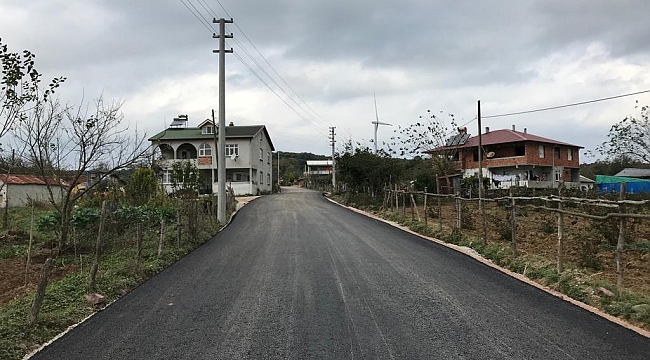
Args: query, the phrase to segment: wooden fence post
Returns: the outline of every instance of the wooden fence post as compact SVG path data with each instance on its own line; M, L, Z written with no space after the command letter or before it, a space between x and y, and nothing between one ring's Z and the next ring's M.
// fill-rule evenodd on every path
M557 234L558 238L557 247L557 270L558 274L563 273L563 257L564 245L563 241L564 233L564 215L562 212L558 212L558 227ZM561 198L558 204L558 210L563 211L563 203ZM561 195L561 189L559 194Z
M162 255L163 247L163 245L165 238L166 221L163 217L161 220L161 225L160 238L158 246L157 258L159 259Z
M627 225L627 217L621 217L620 220L618 241L616 249L616 258L617 280L617 285L618 295L620 296L622 292L623 288L624 265L623 260L623 254L625 242L625 237ZM620 183L620 200L625 200L626 196L626 183ZM619 213L624 214L626 213L626 205L623 203L619 203Z
M424 221L426 227L427 225L427 217L428 219L427 210L428 212L427 205L427 187L425 187L424 190L424 203L423 207L424 211Z
M416 214L418 222L422 221L421 220L421 218L419 212L417 208L417 204L414 196L412 192L410 195L412 206L412 220L414 220L414 219L413 215Z
M27 321L28 325L32 325L36 322L42 303L48 283L51 270L53 266L54 262L52 258L48 258L45 263L42 269L40 278L34 300Z
M457 228L460 229L462 225L462 206L460 198L458 196L456 197L455 198L456 202L457 218Z
M516 202L514 197L512 188L509 188L509 192L511 203L511 245L514 257L518 256L516 240L517 229L516 214Z
M176 229L177 245L180 249L181 241L181 224L180 213L177 209L176 216Z
M32 204L30 223L29 242L27 252L27 258L25 270L25 280L24 285L28 284L29 269L31 258L31 251L33 240L34 218L34 207Z
M398 188L396 183L395 186L395 209L398 213L399 211L399 205Z
M141 268L142 258L143 242L143 238L142 223L138 222L136 226L136 247L137 245L136 254L136 261L138 272Z
M414 220L415 218L415 210L416 205L415 200L413 194L414 193L409 193L409 195L411 202L411 219Z
M441 232L443 228L442 208L440 195L439 192L437 198L438 212L439 230Z
M406 202L407 204L406 197L406 190L403 190L402 194L403 212L402 211L403 216L406 216Z
M99 225L95 251L95 255L92 267L91 267L89 287L92 291L96 286L96 276L101 255L102 238L103 226L105 220L106 208L106 200L102 200L102 206L100 216L100 221Z

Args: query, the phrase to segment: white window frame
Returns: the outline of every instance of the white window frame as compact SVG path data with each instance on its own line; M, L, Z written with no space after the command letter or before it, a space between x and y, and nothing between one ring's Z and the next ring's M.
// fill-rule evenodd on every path
M163 170L162 175L162 183L165 184L170 184L172 183L171 179L172 175L172 170Z
M260 148L260 155L259 160L262 161L263 161L263 156L264 152L262 148Z
M545 150L544 145L539 145L538 151L539 153L539 158L545 158Z
M573 152L571 148L568 148L567 151L567 159L569 160L573 160Z
M267 174L267 185L270 185L270 174Z
M267 152L267 164L270 164L271 162L271 153L269 152Z
M199 147L199 156L201 157L205 157L212 156L211 147L208 143L202 143Z
M211 125L207 125L202 128L202 134L214 134L214 127Z
M228 157L232 156L234 154L235 156L239 156L239 149L238 144L225 144L225 156Z

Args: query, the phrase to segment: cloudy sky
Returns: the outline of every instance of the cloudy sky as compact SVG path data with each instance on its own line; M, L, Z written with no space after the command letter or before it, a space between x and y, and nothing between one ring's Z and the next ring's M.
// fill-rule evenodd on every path
M548 107L642 91L650 89L650 3L646 0L498 0L494 1L422 0L339 0L317 1L291 0L87 0L0 0L0 39L16 52L27 48L37 55L37 66L46 78L64 75L68 78L59 94L64 101L75 102L100 96L124 101L123 110L126 120L152 135L164 129L177 114L188 114L192 126L209 117L218 100L218 56L211 51L219 45L205 19L233 16L235 23L226 28L236 37L227 43L236 53L227 55L227 120L239 125L266 124L277 150L328 154L327 128L335 125L339 144L350 139L372 146L375 111L372 94L376 94L380 121L403 126L414 123L429 110L454 114L458 124L467 124L470 133L477 134L476 103L480 99L484 116ZM589 151L605 139L610 126L630 114L639 114L634 103L650 104L650 93L580 106L516 116L484 119L484 125L494 129L515 127L542 136L579 145ZM379 130L379 142L388 141L394 129L383 125Z

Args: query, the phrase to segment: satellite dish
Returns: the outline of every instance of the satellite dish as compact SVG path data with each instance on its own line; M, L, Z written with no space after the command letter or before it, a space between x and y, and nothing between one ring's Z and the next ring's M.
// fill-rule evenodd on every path
M487 158L493 158L495 156L495 152L488 152L486 155Z
M231 160L235 161L237 157L237 155L238 154L234 153L230 156Z

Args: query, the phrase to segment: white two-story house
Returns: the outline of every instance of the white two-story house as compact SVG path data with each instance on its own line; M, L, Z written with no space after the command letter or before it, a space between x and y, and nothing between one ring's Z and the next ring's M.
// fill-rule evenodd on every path
M151 137L152 151L155 155L153 162L161 171L161 180L168 193L173 191L171 179L172 168L173 162L189 161L198 167L202 184L198 193L205 194L216 193L218 186L215 126L211 120L205 120L196 127L183 126L187 123L187 117L175 119L171 126L165 130ZM272 154L274 147L265 125L235 126L231 123L225 128L226 182L226 186L230 186L234 191L236 195L257 194L272 191Z

